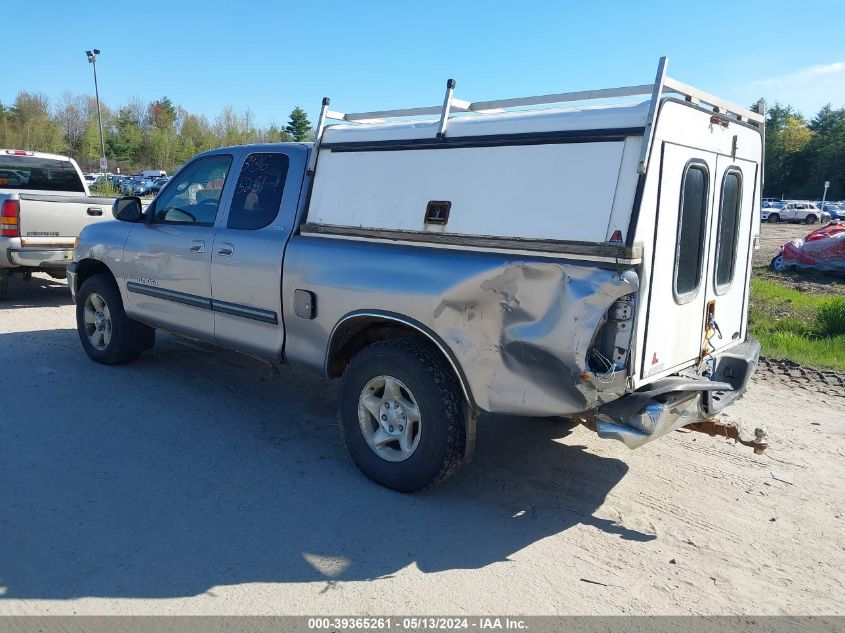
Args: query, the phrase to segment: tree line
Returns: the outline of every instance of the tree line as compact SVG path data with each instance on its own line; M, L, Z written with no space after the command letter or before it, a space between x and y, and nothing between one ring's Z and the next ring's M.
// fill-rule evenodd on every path
M845 108L834 109L829 104L820 109L814 117L808 120L792 107L776 104L767 111L764 196L768 197L818 200L822 198L824 181L830 181L827 200L845 200Z
M251 110L238 111L228 106L211 121L206 116L189 113L166 96L148 103L136 98L115 110L100 101L105 151L111 172L134 173L143 169L164 169L171 173L196 153L223 146L265 142L304 141L313 138L313 132L305 111L297 106L290 114L287 124L282 126L273 123L264 128L257 126ZM66 92L54 103L42 94L22 90L11 104L0 103L0 147L62 154L73 157L84 171L98 171L101 151L96 101L93 97Z
M313 139L313 130L305 112L299 106L293 109L286 126L271 124L265 128L257 127L252 110L237 111L228 106L212 120L203 115L189 113L166 96L148 103L136 98L115 110L100 102L106 153L111 170L132 173L144 169L160 168L172 172L196 153L221 146L261 142L299 141ZM764 196L772 197L820 199L824 181L831 181L827 199L845 199L845 108L835 109L826 104L812 119L807 119L792 107L775 103L767 112ZM96 103L93 97L65 92L54 104L43 94L21 91L10 105L0 104L0 147L35 150L73 156L85 171L96 171L99 163L100 145Z

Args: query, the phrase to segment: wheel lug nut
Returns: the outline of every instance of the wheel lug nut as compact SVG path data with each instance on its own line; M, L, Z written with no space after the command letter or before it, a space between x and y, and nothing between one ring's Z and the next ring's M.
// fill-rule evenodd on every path
M394 431L394 426L392 425L389 426L389 431L392 432Z
M386 421L387 420L387 416L386 415L382 415L381 417L382 421Z
M401 433L404 429L402 425L399 426L399 430Z
M385 408L390 408L390 404L389 402L385 402Z

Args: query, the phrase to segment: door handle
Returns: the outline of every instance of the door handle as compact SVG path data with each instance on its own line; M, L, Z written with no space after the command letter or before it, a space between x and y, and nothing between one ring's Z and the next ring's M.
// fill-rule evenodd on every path
M102 216L103 212L102 208L92 207L91 207L87 209L87 214L90 216Z
M199 253L203 253L205 250L205 242L201 240L191 240L190 251L192 252Z
M233 245L230 243L221 243L217 251L217 254L223 256L229 256L233 255L234 249Z

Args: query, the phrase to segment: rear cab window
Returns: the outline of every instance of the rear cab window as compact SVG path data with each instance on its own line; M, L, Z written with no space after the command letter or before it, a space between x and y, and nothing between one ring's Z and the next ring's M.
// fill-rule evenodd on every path
M236 184L226 227L233 229L255 230L268 226L278 215L289 165L288 155L281 153L252 153L246 157Z
M0 154L0 188L5 189L40 191L71 192L85 192L83 182L71 161L30 156L4 155Z
M701 282L706 218L709 192L709 172L705 163L694 160L687 165L682 183L677 235L674 280L674 294L677 304L685 304L692 300L697 293Z

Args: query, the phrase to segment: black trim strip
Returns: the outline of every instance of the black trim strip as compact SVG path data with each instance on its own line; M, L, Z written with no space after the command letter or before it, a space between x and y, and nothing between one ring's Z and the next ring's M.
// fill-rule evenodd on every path
M278 317L275 312L238 304L216 300L212 300L207 298L130 281L127 285L127 289L131 292L156 298L172 301L193 307L209 310L271 324L278 324Z
M127 283L127 289L134 293L172 301L186 305L203 309L211 309L211 300L207 298L171 290L164 289L131 281Z
M638 260L642 255L642 249L638 246L629 247L621 243L553 240L543 240L528 238L500 238L458 234L450 234L404 230L371 229L359 227L306 223L301 226L300 234L345 236L431 244L513 250L535 251L545 253L556 253L589 257L599 257L631 261Z
M579 130L569 130L476 136L448 137L439 141L432 138L326 143L320 144L319 150L327 149L336 152L387 151L468 148L475 147L489 147L523 145L558 144L604 142L622 142L629 136L644 136L644 127L633 127L629 128L618 128Z
M227 302L216 300L212 300L212 309L217 312L250 319L272 324L278 324L277 314L274 312Z

